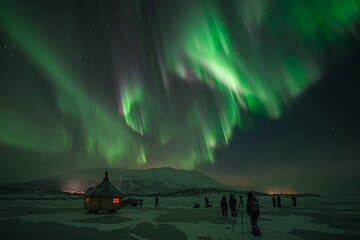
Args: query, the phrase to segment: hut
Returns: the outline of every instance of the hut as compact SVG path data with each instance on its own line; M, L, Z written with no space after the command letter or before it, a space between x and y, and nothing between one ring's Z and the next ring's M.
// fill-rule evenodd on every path
M95 187L90 188L85 192L84 197L84 208L90 213L95 213L101 211L116 212L120 208L121 204L121 194L119 190L111 183L108 177L108 172L105 172L105 176L102 182Z

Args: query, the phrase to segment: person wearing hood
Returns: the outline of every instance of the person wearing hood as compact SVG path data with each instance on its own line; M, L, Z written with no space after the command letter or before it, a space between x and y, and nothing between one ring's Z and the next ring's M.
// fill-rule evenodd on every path
M230 193L229 204L231 211L231 213L232 217L236 217L237 215L237 208L236 210L237 202L235 197L232 193L231 195Z
M222 215L223 217L227 217L227 212L228 206L227 201L225 196L222 196L222 201L221 199L220 207L222 211Z
M260 236L260 231L258 226L257 223L260 213L260 205L258 201L252 192L249 192L247 195L247 212L250 219L250 221L252 228L252 234L255 236Z

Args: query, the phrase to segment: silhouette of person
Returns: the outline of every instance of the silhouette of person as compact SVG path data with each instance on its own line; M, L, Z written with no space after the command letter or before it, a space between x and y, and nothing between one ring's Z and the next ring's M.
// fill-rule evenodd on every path
M159 201L159 199L157 195L155 198L155 206L158 207Z
M280 208L281 208L281 198L279 194L277 197L277 207Z
M236 217L237 216L236 207L237 203L236 199L233 194L230 194L229 202L230 210L231 208L231 213L232 217Z
M276 208L276 200L275 196L272 196L272 199L273 207Z
M222 215L223 217L227 217L227 212L228 206L227 201L225 196L222 196L222 198L221 202L220 207L222 211Z
M292 195L291 200L292 198L293 207L296 207L297 205L297 200L295 195Z
M247 195L248 199L247 200L247 212L250 219L250 221L252 228L252 232L254 236L260 236L260 232L259 228L257 224L258 218L260 214L260 205L258 201L252 192L249 192Z
M207 196L205 196L205 208L209 208L210 207L209 200Z

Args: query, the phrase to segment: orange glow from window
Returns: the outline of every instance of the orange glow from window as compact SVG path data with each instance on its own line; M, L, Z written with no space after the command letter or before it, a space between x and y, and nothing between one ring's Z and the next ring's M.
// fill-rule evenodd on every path
M86 197L85 200L86 203L90 203L90 198L88 197Z
M119 204L120 202L120 198L116 197L112 199L112 203L115 204Z

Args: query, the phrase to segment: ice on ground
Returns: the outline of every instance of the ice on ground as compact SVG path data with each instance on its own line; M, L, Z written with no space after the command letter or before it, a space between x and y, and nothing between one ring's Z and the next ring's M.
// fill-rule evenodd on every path
M235 219L230 217L226 218L221 218L218 204L221 196L213 195L209 197L214 208L200 208L196 209L191 207L197 202L203 207L204 203L203 196L197 197L168 197L160 198L160 207L154 207L154 198L144 198L144 207L124 208L113 214L87 214L82 208L83 202L79 200L27 200L1 201L0 210L0 230L3 236L12 236L7 239L23 239L27 236L21 231L15 231L11 228L18 226L40 239L49 239L41 233L51 230L55 231L61 229L68 239L85 237L91 232L91 239L119 236L123 239L169 239L174 240L179 239L216 240L245 239L258 239L250 234L250 226L248 216L243 214L243 222L240 215ZM291 207L291 202L287 199L282 200L284 207L280 209L272 208L270 197L260 197L261 211L259 223L262 233L261 239L287 239L292 240L307 239L360 239L360 206L356 200L340 201L328 198L298 198L298 208Z

